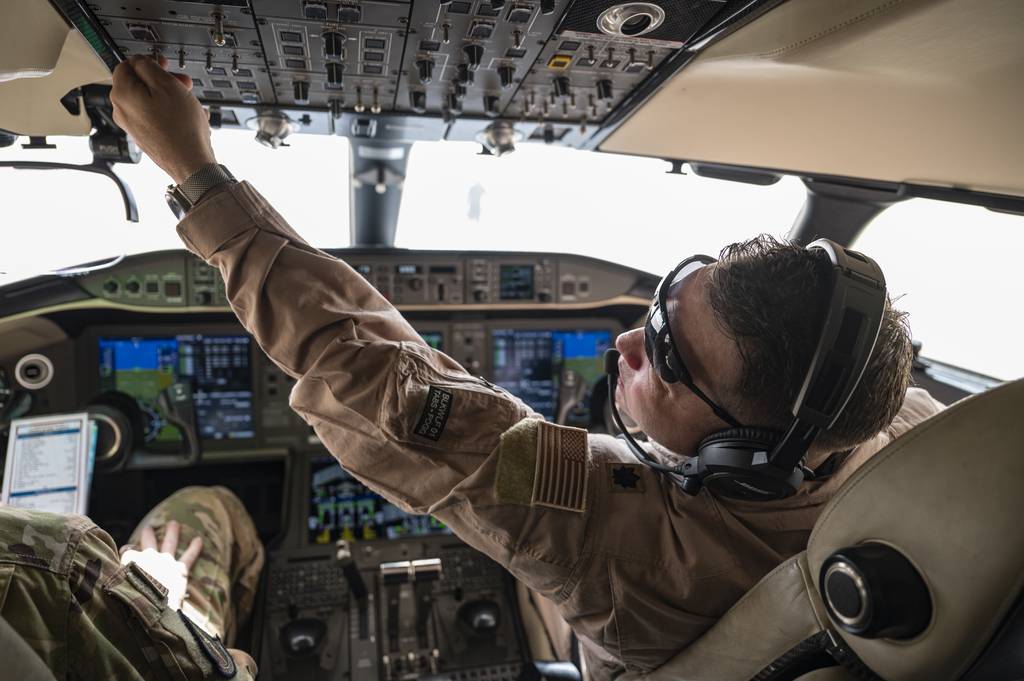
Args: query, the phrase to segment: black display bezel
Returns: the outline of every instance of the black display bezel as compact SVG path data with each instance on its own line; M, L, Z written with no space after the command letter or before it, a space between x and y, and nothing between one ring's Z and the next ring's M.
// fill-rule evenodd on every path
M94 326L86 330L79 339L79 366L84 367L79 388L79 403L85 404L101 392L99 370L99 339L114 337L164 338L182 335L235 336L249 336L250 383L252 394L252 418L254 437L231 439L202 439L203 450L228 451L251 448L260 441L263 402L259 379L265 360L262 352L257 352L258 344L240 325L227 323L206 324L177 324ZM179 451L183 443L153 442L146 445L152 451L171 453Z

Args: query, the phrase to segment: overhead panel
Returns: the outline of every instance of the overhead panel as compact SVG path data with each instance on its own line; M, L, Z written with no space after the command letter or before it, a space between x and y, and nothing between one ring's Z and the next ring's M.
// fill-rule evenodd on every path
M599 122L668 58L717 17L750 0L652 0L648 2L619 2L612 0L452 0L445 2L390 0L229 0L225 2L188 2L181 0L98 0L90 5L111 37L126 54L161 54L197 82L196 93L206 104L264 105L344 112L426 114L451 119L461 115L591 123Z

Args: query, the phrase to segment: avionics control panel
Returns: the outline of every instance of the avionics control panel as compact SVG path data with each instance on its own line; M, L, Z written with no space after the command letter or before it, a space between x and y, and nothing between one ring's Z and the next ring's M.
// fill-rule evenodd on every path
M541 253L512 253L488 254L429 252L334 250L329 252L350 264L393 304L400 307L435 306L482 306L567 305L592 307L603 304L615 304L618 299L631 296L648 297L652 279L644 273L584 257ZM116 266L76 280L80 286L95 297L139 307L222 308L227 306L223 282L217 270L184 251L166 251L131 258Z
M432 517L408 515L366 488L338 466L333 457L316 453L296 457L290 497L290 524L278 548L268 556L268 582L263 608L260 666L261 678L298 680L331 679L390 681L428 677L464 680L517 681L529 654L521 629L513 581L504 568L457 540L444 525Z
M121 409L125 394L138 406L143 455L98 460L99 470L182 466L182 432L160 408L159 395L173 385L185 383L190 389L203 461L251 458L256 452L269 457L320 447L315 434L287 405L294 380L268 359L239 324L228 306L220 273L184 250L125 257L118 265L77 277L46 277L0 289L0 323L9 342L0 351L0 384L8 403L30 415L70 411L101 404ZM410 251L396 250L334 251L400 309L427 344L449 355L469 371L505 388L549 420L585 428L603 428L603 352L612 345L617 334L640 320L658 280L651 275L596 259L551 253ZM28 304L37 312L25 317Z

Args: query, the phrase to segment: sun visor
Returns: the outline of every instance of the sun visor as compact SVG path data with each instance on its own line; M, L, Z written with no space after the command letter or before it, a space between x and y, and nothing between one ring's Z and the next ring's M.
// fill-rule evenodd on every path
M961 188L1024 196L1024 2L1016 0L789 0L706 49L661 88L600 145L604 151L877 180Z
M110 72L77 31L72 30L46 0L19 0L15 2L0 2L0 129L23 135L87 135L92 127L83 109L76 114L68 111L59 101L70 91L88 83L110 83Z

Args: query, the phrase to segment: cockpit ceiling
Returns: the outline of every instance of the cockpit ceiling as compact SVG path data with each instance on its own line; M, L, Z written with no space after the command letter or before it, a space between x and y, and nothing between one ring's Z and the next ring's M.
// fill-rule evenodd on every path
M661 156L812 173L961 188L1024 196L1024 4L1018 0L790 0L707 49L661 88L599 147L604 151Z

